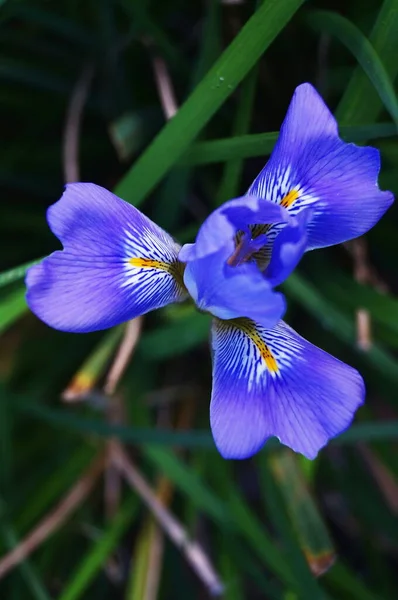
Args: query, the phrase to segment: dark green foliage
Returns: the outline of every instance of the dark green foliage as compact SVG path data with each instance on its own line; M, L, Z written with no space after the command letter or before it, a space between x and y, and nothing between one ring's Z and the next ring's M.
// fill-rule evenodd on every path
M142 499L124 484L114 508L104 492L104 477L98 477L92 491L40 546L1 578L3 557L64 502L73 487L116 438L124 444L135 464L190 535L201 544L223 580L227 600L286 599L387 600L398 596L397 563L398 460L395 451L398 434L398 390L397 210L394 206L366 239L367 281L357 281L351 248L335 248L308 254L283 287L289 302L288 321L306 338L361 370L367 383L367 400L351 429L332 442L313 463L287 453L273 439L256 459L235 464L224 461L214 449L208 422L211 375L208 347L208 318L186 305L170 307L146 318L140 341L113 397L104 395L103 385L123 331L81 335L52 332L27 312L23 280L28 265L59 246L46 226L45 209L60 196L64 182L63 145L70 102L82 80L88 87L79 135L80 180L98 182L140 208L184 242L192 240L202 219L220 202L244 192L270 153L294 87L304 81L314 82L338 117L344 139L379 146L382 156L381 185L398 192L397 96L398 54L398 0L243 0L234 4L217 0L86 0L0 0L0 107L2 119L0 161L0 597L10 600L59 598L63 600L114 598L175 600L206 597L207 591L180 551L167 539L159 564L150 559L157 535ZM166 124L152 69L155 57L164 59L181 110ZM360 349L355 314L358 308L370 312L372 346ZM90 377L92 385L84 400L68 403L60 398L65 389L76 394ZM160 578L158 595L145 595L148 579ZM112 409L121 401L124 417L115 419Z

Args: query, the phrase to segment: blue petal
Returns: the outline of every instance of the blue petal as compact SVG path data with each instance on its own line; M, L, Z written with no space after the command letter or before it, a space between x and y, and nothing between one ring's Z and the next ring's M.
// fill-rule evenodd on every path
M276 237L272 247L272 251L270 263L265 271L265 275L270 285L274 287L282 283L291 273L297 265L306 249L307 243L307 234L306 229L308 221L311 216L311 209L304 209L285 226Z
M375 148L361 147L343 142L338 135L337 123L322 99L311 85L303 84L296 89L281 130L278 142L268 163L249 189L248 194L260 196L286 207L292 214L296 214L307 206L313 206L313 216L308 225L308 238L307 249L329 246L360 236L374 226L393 202L393 193L380 191L377 182L380 166L379 152Z
M267 202L255 196L245 196L227 202L213 212L203 223L198 233L195 244L188 244L183 247L178 258L184 262L198 259L216 253L224 247L227 257L231 255L235 247L234 239L238 230L246 230L248 225L282 223L287 222L288 214L284 208L271 202Z
M63 244L65 250L56 252L27 272L27 302L33 312L48 325L64 331L85 332L108 328L170 303L183 300L187 294L182 282L182 266L177 259L179 248L172 238L136 209L101 187L88 183L77 183L68 185L61 199L48 209L48 221L51 229Z
M232 323L215 319L212 331L213 363L213 388L210 412L211 426L216 445L223 457L241 459L249 457L259 450L270 436L276 436L284 444L311 459L315 458L319 450L333 437L349 427L356 409L363 403L365 391L362 378L357 371L309 343L281 320L271 331L242 318Z
M255 264L247 263L233 268L226 263L228 257L224 248L219 251L203 258L191 261L187 264L184 274L184 283L199 309L210 313L222 319L233 319L239 317L248 317L255 319L266 327L272 327L283 315L285 311L285 304L284 297L279 293L273 292L272 288L260 272Z

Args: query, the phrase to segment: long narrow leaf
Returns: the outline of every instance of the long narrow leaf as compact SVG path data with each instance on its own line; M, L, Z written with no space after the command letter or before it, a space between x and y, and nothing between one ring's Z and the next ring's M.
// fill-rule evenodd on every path
M187 147L250 70L259 58L302 4L303 0L265 0L181 107L176 116L170 120L147 150L116 187L115 192L126 200L136 205L141 204L143 200L184 152Z
M389 112L394 121L398 125L398 104L393 85L382 61L371 43L357 27L345 17L331 11L315 11L308 16L308 22L316 30L333 35L343 43L354 55L372 82L377 92L385 107Z

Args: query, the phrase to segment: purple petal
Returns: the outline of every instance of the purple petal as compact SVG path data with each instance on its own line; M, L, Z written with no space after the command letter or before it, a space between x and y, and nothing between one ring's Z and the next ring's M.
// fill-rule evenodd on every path
M393 193L380 191L377 184L380 167L379 151L370 147L361 147L343 142L338 136L337 123L322 99L310 84L303 84L296 89L291 102L276 146L268 163L247 192L286 206L292 214L296 214L306 206L313 206L313 216L308 226L308 250L335 244L360 236L374 226L393 202Z
M282 321L269 331L251 321L242 319L234 323L215 319L212 331L213 361L213 389L210 412L211 426L216 445L223 457L241 459L249 457L259 450L270 436L276 436L284 444L311 459L315 458L319 450L333 437L349 427L356 409L363 403L365 391L362 378L357 371L309 343Z
M284 297L279 293L274 292L255 264L251 263L246 263L237 267L232 267L227 264L228 254L227 256L224 249L203 258L191 261L187 264L184 274L184 283L199 309L210 313L222 319L231 319L241 317L249 317L261 323L266 327L272 327L283 315L285 311L285 304Z
M184 262L201 258L216 253L225 246L227 255L231 255L235 247L234 240L237 231L246 230L248 225L282 223L288 219L288 212L282 207L253 196L245 196L227 202L213 212L203 223L198 233L195 244L189 244L183 247L178 258Z
M65 250L55 252L36 266L29 269L26 280L27 286L27 302L33 312L47 324L57 329L74 332L86 332L108 328L170 303L183 300L187 295L182 283L181 265L177 260L179 248L172 238L135 208L103 188L89 183L68 184L62 198L48 209L47 217L51 229L63 244Z
M304 209L285 226L276 237L272 247L272 251L270 263L265 271L265 275L270 285L274 287L282 283L291 273L297 265L306 249L307 243L307 236L306 229L308 221L311 216L311 209Z

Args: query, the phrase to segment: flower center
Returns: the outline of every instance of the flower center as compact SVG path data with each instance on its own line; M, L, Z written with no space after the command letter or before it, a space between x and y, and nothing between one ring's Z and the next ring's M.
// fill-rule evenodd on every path
M268 225L255 225L253 226L248 226L245 231L243 230L238 231L235 238L235 249L227 261L228 265L236 267L246 262L254 260L259 268L263 272L269 263L271 255L271 247L266 232L270 226Z

